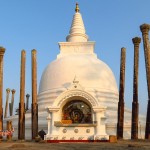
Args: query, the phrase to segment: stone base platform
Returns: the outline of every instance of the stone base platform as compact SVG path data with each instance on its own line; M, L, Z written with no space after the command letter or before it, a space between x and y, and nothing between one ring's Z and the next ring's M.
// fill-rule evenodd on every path
M97 142L109 142L109 140L47 140L47 143L67 143L65 142L70 143L84 143Z
M45 135L44 138L44 140L48 142L48 143L52 143L67 142L109 142L109 136L107 135L93 135L89 136L85 135L81 136L82 135L78 136L71 136L73 137L69 136L65 136L53 135Z

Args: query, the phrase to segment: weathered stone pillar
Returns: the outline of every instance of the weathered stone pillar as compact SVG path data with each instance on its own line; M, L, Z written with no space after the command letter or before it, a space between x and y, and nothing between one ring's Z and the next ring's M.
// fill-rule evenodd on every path
M142 33L143 41L144 50L145 58L146 71L147 79L148 96L148 100L147 113L146 123L145 136L146 139L150 139L150 48L149 37L148 33L150 29L150 25L148 24L144 24L140 26L140 29Z
M26 105L25 109L26 111L29 110L29 99L30 95L28 94L26 94Z
M131 139L138 139L138 118L139 110L138 95L138 76L139 60L139 45L141 41L141 38L137 37L136 37L132 39L134 46L134 72L133 79L134 77L133 86L133 95L132 110L132 118L131 133Z
M32 139L35 139L36 136L38 136L38 111L37 96L37 64L36 55L37 53L35 49L33 49L31 53L32 53L32 105L31 103L32 107L31 105L32 111Z
M25 68L26 54L25 50L22 50L21 55L21 69L20 84L20 98L19 109L19 113L18 128L18 139L20 140L24 140L25 138L25 106L24 102L25 94Z
M14 96L16 91L14 90L16 89L12 89L11 92L12 92L11 105L11 117L13 115L13 111L14 103Z
M12 131L12 121L7 121L7 129L8 131ZM12 135L7 135L7 140L12 140Z
M0 130L3 130L3 106L2 108L3 104L3 57L5 52L5 48L1 47L0 48ZM2 139L2 136L0 136L0 139Z
M9 99L10 89L8 87L6 90L6 100L5 111L4 118L8 117L7 116L8 108L8 103Z
M118 110L118 116L117 131L117 138L119 139L123 139L123 135L124 119L124 95L125 79L125 70L126 54L126 50L125 48L121 48L121 53L120 68L120 80L119 95Z

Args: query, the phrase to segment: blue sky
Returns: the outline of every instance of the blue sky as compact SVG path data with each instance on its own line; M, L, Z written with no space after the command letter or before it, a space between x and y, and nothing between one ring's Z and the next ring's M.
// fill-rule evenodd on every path
M6 88L16 89L15 102L15 109L18 105L20 88L20 60L21 50L25 49L27 54L26 63L26 93L31 94L31 50L36 49L38 53L38 87L40 80L44 68L53 60L54 60L59 52L58 42L64 41L69 32L76 2L75 0L35 0L0 0L0 17L1 21L0 26L0 46L6 47L6 51L4 59L4 101L3 105L5 106L5 101L6 97L5 92ZM109 65L114 73L118 85L119 85L120 51L121 47L126 47L127 51L126 67L125 100L126 106L131 107L133 96L133 56L134 52L132 40L135 36L141 37L139 26L144 23L150 23L150 0L128 0L124 1L118 0L78 0L79 5L87 33L91 41L96 41L95 51L100 59ZM139 99L140 111L145 115L147 108L147 88L143 43L140 44L139 85Z

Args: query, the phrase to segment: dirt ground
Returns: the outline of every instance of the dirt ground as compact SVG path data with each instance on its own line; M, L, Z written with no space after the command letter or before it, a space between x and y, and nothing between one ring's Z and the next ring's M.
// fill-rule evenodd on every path
M98 142L90 143L53 143L37 142L39 143L32 141L4 141L0 142L0 150L150 150L150 141L144 140L130 141L132 140L122 140L124 141L119 141L116 143L102 142L96 143Z

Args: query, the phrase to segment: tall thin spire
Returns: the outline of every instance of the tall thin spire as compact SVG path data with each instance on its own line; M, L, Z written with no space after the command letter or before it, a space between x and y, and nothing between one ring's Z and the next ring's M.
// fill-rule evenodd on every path
M79 5L77 2L76 5L75 11L76 13L74 14L71 26L69 33L70 34L66 37L66 41L69 42L87 42L88 40L88 35L87 37L86 32L82 18L82 17L79 11Z

